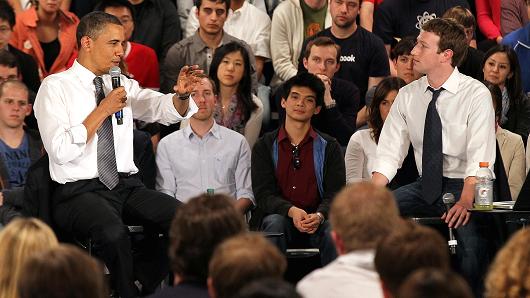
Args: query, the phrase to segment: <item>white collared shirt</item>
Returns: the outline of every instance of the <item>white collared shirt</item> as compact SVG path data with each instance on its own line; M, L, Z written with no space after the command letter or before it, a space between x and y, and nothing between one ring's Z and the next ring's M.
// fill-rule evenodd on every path
M76 60L71 68L63 72L51 75L44 79L37 94L34 107L42 140L50 159L50 173L53 180L63 184L67 182L71 182L98 177L97 164L97 134L87 143L87 129L82 123L86 118L96 107L95 87L93 83L95 75ZM117 125L115 117L112 117L115 152L118 172L131 173L139 172L133 161L133 118L149 122L159 122L163 124L169 124L188 118L198 110L196 104L191 99L186 115L182 116L176 111L172 100L173 94L164 95L153 90L140 88L137 82L121 75L121 83L125 88L127 95L127 105L123 110L123 125ZM103 75L105 95L109 93L112 87L110 75Z
M186 202L193 197L204 193L210 188L214 189L216 193L224 193L236 199L247 198L255 204L251 181L251 153L250 148L243 135L214 123L210 131L201 138L194 133L190 125L163 138L158 145L156 158L157 170L156 189L176 198L182 202Z
M224 24L223 28L225 32L233 36L246 42L251 48L254 56L257 56L267 58L271 58L270 49L270 43L271 21L267 14L246 1L244 1L243 6L235 11L230 10L226 21ZM193 35L199 27L199 23L196 15L197 9L194 5L191 10L187 22L185 36L188 37Z
M374 265L375 250L362 250L348 253L340 256L334 261L328 265L320 269L315 270L302 279L297 285L296 289L305 298L329 297L340 298L352 298L359 297L382 298L383 294L380 283L379 276L375 270Z
M488 162L491 170L495 163L496 145L494 112L490 92L481 82L462 74L455 68L451 75L442 86L445 90L440 95L436 103L436 107L441 118L442 126L443 176L450 178L464 178L474 176L479 168L479 162ZM425 76L400 89L382 129L377 149L377 157L373 171L383 174L388 180L392 180L407 154L410 142L413 144L416 163L420 176L422 172L422 158L424 125L427 108L432 98L432 92L428 91L428 82Z

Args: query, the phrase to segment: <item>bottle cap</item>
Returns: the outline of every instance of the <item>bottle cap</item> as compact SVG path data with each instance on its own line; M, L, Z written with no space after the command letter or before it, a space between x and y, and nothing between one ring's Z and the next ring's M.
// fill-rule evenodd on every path
M489 167L489 162L479 162L479 167Z
M206 193L207 193L208 196L213 196L214 194L214 189L212 188L208 188Z

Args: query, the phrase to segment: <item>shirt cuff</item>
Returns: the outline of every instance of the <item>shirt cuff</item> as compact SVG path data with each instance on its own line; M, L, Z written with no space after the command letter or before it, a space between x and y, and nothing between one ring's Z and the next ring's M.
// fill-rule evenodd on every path
M382 162L376 162L376 163L373 169L372 174L372 176L374 172L377 172L385 176L388 180L389 183L394 177L397 171L398 170L394 169L390 166Z
M72 127L68 130L71 136L73 145L74 144L81 145L86 144L87 138L87 131L86 127L82 124L77 125Z
M250 199L253 205L253 206L257 206L255 199L252 193L244 192L240 192L242 193L236 193L236 199L238 200L244 198Z
M188 119L194 114L198 111L198 107L195 102L191 95L189 97L189 105L187 111L185 115L180 115L176 109L175 110L175 111L179 117L180 118L184 119Z

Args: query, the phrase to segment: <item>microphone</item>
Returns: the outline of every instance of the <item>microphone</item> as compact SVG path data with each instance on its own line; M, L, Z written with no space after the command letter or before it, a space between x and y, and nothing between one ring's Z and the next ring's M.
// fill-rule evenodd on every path
M455 198L453 194L451 193L446 193L442 196L442 200L446 208L447 213L448 213L455 203ZM449 228L449 239L448 244L450 251L451 255L455 255L456 253L457 240L456 240L454 235L453 228Z
M118 66L112 66L109 71L109 75L111 76L112 86L113 89L119 88L121 84L120 80L121 70ZM123 124L123 110L121 110L117 112L115 114L118 126Z

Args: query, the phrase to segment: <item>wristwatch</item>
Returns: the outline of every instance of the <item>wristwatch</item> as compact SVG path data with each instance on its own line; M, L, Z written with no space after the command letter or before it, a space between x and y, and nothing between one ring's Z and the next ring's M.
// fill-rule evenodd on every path
M326 109L330 109L336 107L336 102L333 98L330 103L326 105L325 106Z
M176 96L181 100L185 100L189 99L190 95L190 93L184 93L182 94L176 93Z
M323 223L325 219L322 213L320 212L316 212L316 214L320 219L320 223L318 224L322 224Z

